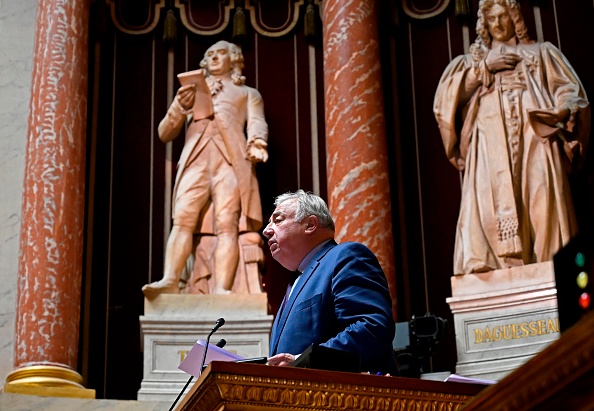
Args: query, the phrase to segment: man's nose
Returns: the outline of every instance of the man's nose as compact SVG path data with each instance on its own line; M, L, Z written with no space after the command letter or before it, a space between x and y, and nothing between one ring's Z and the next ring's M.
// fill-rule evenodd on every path
M273 235L273 231L269 222L268 225L264 228L263 232L264 238L265 236L268 240Z

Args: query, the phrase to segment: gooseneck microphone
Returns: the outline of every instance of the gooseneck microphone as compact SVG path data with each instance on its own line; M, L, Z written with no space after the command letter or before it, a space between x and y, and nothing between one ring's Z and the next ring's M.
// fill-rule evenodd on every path
M225 324L225 322L224 318L219 318L216 322L215 326L213 328L209 334L206 340L205 348L203 353L203 357L201 363L200 370L200 374L202 374L206 358L209 345L209 342L212 335L221 327Z
M225 320L224 318L220 318L216 321L215 325L212 330L209 336L210 338L210 335L214 334L219 328L225 324Z
M219 318L207 338L203 356L200 369L200 375L204 367L207 352L210 338L220 327L224 325L225 321L224 318ZM172 411L175 406L184 392L194 376L190 376L190 377L176 399L170 407L169 411ZM227 343L225 339L221 339L216 343L216 347L223 348Z

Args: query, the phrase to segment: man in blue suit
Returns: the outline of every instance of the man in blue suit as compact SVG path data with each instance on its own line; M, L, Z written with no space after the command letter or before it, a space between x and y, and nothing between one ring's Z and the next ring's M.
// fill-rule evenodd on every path
M317 196L300 190L294 193L285 193L275 199L275 210L263 232L268 241L272 256L285 268L298 274L289 296L285 297L273 324L271 335L269 365L283 366L291 364L309 345L315 344L356 354L359 358L362 371L398 374L392 344L395 333L395 325L391 313L391 300L386 279L375 255L365 246L359 243L349 243L337 244L334 240L335 226L325 201Z

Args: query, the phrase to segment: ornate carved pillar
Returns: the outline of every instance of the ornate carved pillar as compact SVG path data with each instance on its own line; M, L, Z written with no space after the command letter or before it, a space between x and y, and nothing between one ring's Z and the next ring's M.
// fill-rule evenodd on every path
M323 8L324 73L327 159L329 206L336 221L338 241L358 241L367 245L378 257L389 283L394 307L396 302L395 272L387 150L376 7L375 0L364 0L348 2L341 0L324 0ZM395 307L392 313L396 316Z
M14 370L8 375L4 389L9 392L94 398L96 391L83 389L81 375L76 372L78 352L83 243L88 57L89 0L40 0L38 4L25 170L20 241L19 269L17 283L16 325L14 348Z

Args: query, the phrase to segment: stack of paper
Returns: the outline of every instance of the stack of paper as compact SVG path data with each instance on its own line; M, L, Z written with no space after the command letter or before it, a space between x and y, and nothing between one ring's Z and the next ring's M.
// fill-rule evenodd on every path
M200 368L206 345L206 341L202 340L198 340L182 362L180 364L178 368L185 372L198 378L200 376L201 372ZM205 363L206 366L212 361L235 361L243 359L243 357L209 343Z

